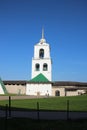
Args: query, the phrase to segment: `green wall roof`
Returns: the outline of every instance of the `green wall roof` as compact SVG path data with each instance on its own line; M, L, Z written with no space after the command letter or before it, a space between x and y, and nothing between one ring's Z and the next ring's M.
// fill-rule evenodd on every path
M41 73L35 77L28 82L49 82L49 80Z
M3 82L0 77L0 83L3 89L5 94L7 93L7 91Z

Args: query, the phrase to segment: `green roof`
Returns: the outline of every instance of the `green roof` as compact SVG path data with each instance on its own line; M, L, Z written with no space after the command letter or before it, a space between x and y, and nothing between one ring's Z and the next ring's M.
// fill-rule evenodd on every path
M49 82L49 80L41 73L35 77L28 82Z
M7 93L7 91L3 82L0 77L0 83L5 94Z

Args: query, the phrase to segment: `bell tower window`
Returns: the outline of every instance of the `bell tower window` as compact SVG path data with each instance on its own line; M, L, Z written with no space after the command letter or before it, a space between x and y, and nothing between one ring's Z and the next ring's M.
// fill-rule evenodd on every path
M48 70L48 66L45 62L43 65L43 71L47 71Z
M35 66L35 70L38 71L40 70L40 65L37 63Z
M40 49L39 54L39 58L44 58L44 49Z

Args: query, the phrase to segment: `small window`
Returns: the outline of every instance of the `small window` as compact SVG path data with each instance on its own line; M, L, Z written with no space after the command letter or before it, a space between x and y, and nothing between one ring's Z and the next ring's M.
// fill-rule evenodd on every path
M40 49L39 54L39 58L44 58L44 49Z
M35 65L35 70L38 71L40 70L40 65L38 64Z
M43 65L43 71L47 71L48 70L48 66L45 62Z

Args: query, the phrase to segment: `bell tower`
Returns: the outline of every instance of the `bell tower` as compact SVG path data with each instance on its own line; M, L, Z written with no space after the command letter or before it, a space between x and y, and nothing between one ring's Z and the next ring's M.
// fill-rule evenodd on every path
M42 37L39 42L40 43L37 43L34 47L34 57L32 59L32 74L31 78L33 78L40 74L43 74L50 82L52 79L52 69L51 62L50 51L50 47L48 43L47 43L45 38L44 37L44 29L42 29Z

